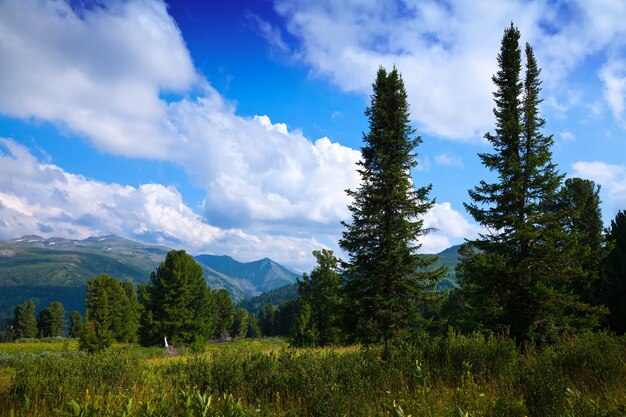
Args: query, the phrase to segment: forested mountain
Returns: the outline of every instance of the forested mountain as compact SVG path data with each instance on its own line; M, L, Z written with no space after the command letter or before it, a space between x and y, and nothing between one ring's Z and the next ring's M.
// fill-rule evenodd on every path
M32 235L0 242L0 319L10 315L14 306L30 298L40 309L52 301L62 301L67 311L84 309L85 287L87 281L101 274L107 274L120 280L145 283L170 249L163 246L147 245L112 235L88 238L83 240L73 240L62 238L44 238ZM211 288L226 288L235 300L241 300L296 281L297 274L267 258L249 263L241 263L227 256L200 255L195 258L203 268L206 281Z

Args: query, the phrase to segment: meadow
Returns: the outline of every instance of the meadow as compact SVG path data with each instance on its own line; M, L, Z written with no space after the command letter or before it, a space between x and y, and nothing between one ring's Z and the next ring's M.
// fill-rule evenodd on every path
M0 344L0 416L350 416L493 416L532 417L555 416L582 417L626 415L626 339L602 333L591 333L562 341L544 349L525 348L523 353L509 338L485 334L460 335L452 332L443 338L417 333L394 345L385 353L380 347L338 347L294 350L282 339L254 339L207 345L201 352L180 351L178 356L165 356L161 348L143 348L131 345L115 345L106 352L91 355L78 351L75 340L64 339Z

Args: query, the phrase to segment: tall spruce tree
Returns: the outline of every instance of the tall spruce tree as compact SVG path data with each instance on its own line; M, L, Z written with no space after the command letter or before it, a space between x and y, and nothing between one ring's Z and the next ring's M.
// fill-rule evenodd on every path
M79 337L83 324L83 318L79 311L73 310L70 314L70 319L69 336L73 338Z
M608 318L608 322L611 330L619 334L626 334L626 211L621 210L611 222L610 228L606 229L606 238L610 250L604 262L604 266L605 276L601 292L601 300L609 309L610 313Z
M464 205L471 215L487 231L463 248L461 261L457 269L465 299L477 325L497 330L507 329L521 344L524 340L551 341L560 333L573 331L580 327L591 326L595 321L587 305L580 302L570 292L572 272L572 246L563 224L566 211L559 209L556 200L563 177L557 170L551 159L552 136L545 136L540 132L546 122L539 115L540 72L530 45L526 45L526 73L523 82L521 78L522 57L519 45L520 32L512 25L505 30L498 59L499 70L493 78L496 89L494 94L496 126L495 134L488 133L484 135L496 152L479 154L482 164L497 175L497 182L489 183L484 180L469 193L472 203Z
M346 264L345 295L346 327L353 339L366 343L387 342L418 319L418 305L432 299L432 286L445 272L443 268L432 270L427 270L437 259L433 257L421 257L416 253L420 246L418 239L424 234L422 217L434 205L434 200L429 200L430 185L415 189L410 174L411 169L417 166L416 155L412 152L421 141L421 137L412 137L415 132L409 123L409 109L403 79L395 67L389 74L382 66L378 71L371 98L371 104L365 113L369 121L369 132L362 137L366 145L361 149L362 155L358 171L361 177L361 186L356 190L348 190L348 195L354 199L349 208L353 216L349 224L344 222L345 229L339 244L349 255L349 260Z

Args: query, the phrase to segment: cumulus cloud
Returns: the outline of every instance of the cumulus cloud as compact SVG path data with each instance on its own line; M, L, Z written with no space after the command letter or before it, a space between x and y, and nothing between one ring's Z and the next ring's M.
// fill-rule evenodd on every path
M511 0L495 2L469 2L462 0L440 1L436 0L391 2L380 0L365 2L357 0L341 1L275 0L275 8L286 20L288 29L302 44L297 56L313 68L314 72L329 79L345 90L369 94L370 84L379 65L390 67L395 64L403 74L407 88L413 117L425 131L449 138L464 140L477 140L493 125L491 76L496 70L496 56L503 30L513 19L525 38L534 46L548 89L554 89L585 57L626 44L626 4L618 0L603 2L602 6L589 1L556 2ZM606 98L619 106L624 94L623 89L613 86L609 89L615 96Z
M420 251L424 253L437 253L453 245L461 242L465 239L472 239L477 237L481 228L475 224L471 223L460 213L452 208L449 202L435 204L432 209L428 212L424 218L424 228L435 228L437 231L421 237L420 242L422 246Z
M601 161L580 161L572 164L573 171L572 176L590 179L601 185L601 191L604 199L608 200L613 213L607 213L610 217L619 210L626 209L626 165L611 164Z
M23 118L33 117L61 123L84 135L99 149L115 154L156 158L166 157L167 145L174 139L166 119L166 104L158 98L161 91L185 91L195 82L196 76L192 62L179 30L168 14L164 3L150 1L108 2L106 6L91 8L80 13L64 1L9 0L0 2L0 56L3 62L0 79L0 113Z
M602 67L600 71L600 79L602 80L604 87L604 96L611 112L616 119L621 120L625 109L626 91L626 63L619 60L612 60Z
M210 225L183 202L182 196L175 188L157 184L143 184L137 187L105 183L66 172L58 166L42 163L24 147L11 140L0 138L0 217L3 221L0 225L0 240L33 233L48 236L64 236L74 238L83 238L96 235L115 234L153 243L159 243L174 247L183 247L194 252L226 253L242 260L252 260L267 256L296 268L308 268L311 262L311 251L324 246L311 236L302 237L282 235L259 234L253 235L236 228L226 229Z

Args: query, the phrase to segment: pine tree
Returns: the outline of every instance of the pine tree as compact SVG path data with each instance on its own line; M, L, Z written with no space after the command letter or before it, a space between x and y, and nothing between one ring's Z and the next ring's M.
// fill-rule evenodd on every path
M48 306L41 310L38 316L38 328L43 337L52 337L63 336L65 333L65 329L67 324L66 313L63 304L57 301L53 301Z
M236 337L243 338L247 337L248 328L249 324L249 319L250 315L248 311L244 308L237 308L235 311L233 322L230 333L232 337Z
M229 336L229 331L233 323L235 313L235 309L229 292L225 289L219 289L214 294L216 316L216 320L213 334L214 338L225 338Z
M69 337L76 338L80 336L81 329L83 324L83 318L79 311L73 310L70 314L70 320Z
M611 222L610 228L606 229L606 238L610 250L604 262L604 270L605 276L601 292L601 300L609 309L609 326L611 330L619 334L626 334L626 211L621 210Z
M541 134L545 122L539 115L540 72L530 45L526 45L526 74L523 83L520 77L522 61L519 44L520 32L512 25L505 31L498 59L499 70L493 78L496 89L494 94L496 126L495 134L487 133L485 137L496 151L492 154L478 154L484 166L497 174L497 182L488 183L484 180L469 193L472 203L464 205L472 217L485 228L486 232L463 248L461 261L457 269L465 300L477 323L482 326L496 330L508 329L520 344L524 340L550 341L561 333L574 331L578 328L592 326L594 319L588 305L580 302L570 293L571 279L573 274L572 249L563 221L566 211L558 209L557 194L563 178L551 160L552 137Z
M137 294L135 290L135 286L132 282L126 281L121 283L123 289L129 304L124 305L125 308L123 312L124 327L123 328L122 336L123 341L130 342L138 342L139 312L139 304Z
M15 307L14 310L13 326L14 336L16 339L23 338L34 338L37 334L37 321L34 314L35 310L35 304L30 300L29 300Z
M305 332L307 336L298 334L292 335L296 346L300 339L308 345L317 345L324 346L337 343L339 338L340 330L340 276L337 270L338 261L331 250L324 249L320 251L312 251L318 263L310 275L304 274L302 280L298 280L298 313L297 324L295 328L296 332ZM316 335L316 339L310 340L312 334Z
M435 200L428 200L431 185L415 189L409 171L417 166L416 155L412 152L422 139L412 136L415 130L410 126L407 96L402 78L395 68L389 73L382 66L378 71L370 104L365 113L369 121L369 133L364 135L365 146L361 148L362 156L358 171L361 177L361 185L356 191L348 189L348 195L354 200L349 207L352 217L350 225L344 222L345 229L339 244L350 256L346 265L345 296L346 326L353 339L366 343L387 342L418 319L418 306L432 298L432 289L435 283L445 273L443 268L432 271L427 270L437 259L433 257L421 257L416 253L420 246L417 241L425 232L422 218L433 205Z
M107 290L105 285L98 285L97 279L88 281L87 286L86 310L87 310L85 323L82 327L79 340L79 349L87 351L91 353L102 351L110 346L114 340L114 335L111 329L112 325L110 304Z
M102 274L97 277L88 281L87 286L86 313L88 317L95 307L94 302L98 299L92 295L96 292L103 291L107 293L108 307L108 314L111 321L110 329L116 341L121 342L129 342L137 340L137 319L133 311L133 307L128 297L128 291L134 296L134 290L132 283L124 284L118 280L105 274ZM131 289L126 289L124 285L130 285Z
M193 257L181 250L172 250L167 254L165 259L151 275L148 285L140 288L140 297L143 303L142 310L142 344L163 344L163 337L167 337L172 344L181 344L204 343L210 338L213 330L214 320L213 302L210 291L206 284L202 268L195 261Z
M558 203L561 209L567 212L564 223L566 231L570 237L570 243L573 247L574 260L578 266L572 284L573 291L586 303L599 304L598 294L601 278L602 263L607 254L604 247L602 215L599 196L600 186L596 186L593 181L579 178L568 178L559 194L559 199Z

